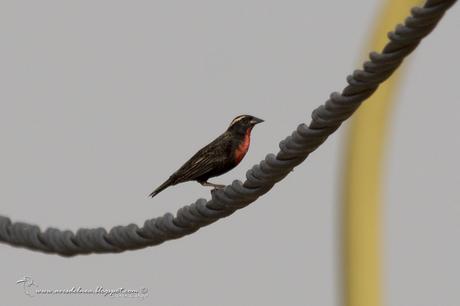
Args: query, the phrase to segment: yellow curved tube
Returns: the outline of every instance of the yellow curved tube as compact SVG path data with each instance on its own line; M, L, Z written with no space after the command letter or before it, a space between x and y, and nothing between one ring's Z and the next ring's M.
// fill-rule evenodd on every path
M343 278L344 306L382 306L381 271L381 230L380 212L382 197L381 185L386 135L393 100L400 81L401 69L397 73L387 80L369 100L364 103L353 117L349 131L344 170L343 191ZM412 7L421 3L421 0L387 0L384 4L372 35L372 41L366 46L372 50L381 50L387 41L387 33L393 30L396 24L402 23Z

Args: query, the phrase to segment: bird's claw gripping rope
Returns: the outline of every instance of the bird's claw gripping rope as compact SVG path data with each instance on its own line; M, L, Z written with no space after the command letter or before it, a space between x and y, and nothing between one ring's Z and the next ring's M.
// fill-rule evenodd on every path
M190 205L180 208L175 216L169 213L161 217L147 220L141 228L134 224L113 227L108 233L104 228L80 229L76 233L50 228L42 232L38 226L25 223L12 223L9 218L0 215L0 241L15 246L25 247L32 250L69 256L93 253L112 253L141 248L160 244L165 241L178 238L193 233L202 227L214 222L253 202L272 188L274 184L284 178L296 166L302 162L338 128L344 120L350 117L363 101L373 94L380 84L393 74L406 56L416 48L421 40L433 30L448 8L454 4L457 0L428 0L423 7L416 7L411 10L411 16L406 19L404 25L397 25L395 31L388 34L389 41L381 53L372 52L361 70L357 70L347 78L348 86L340 93L334 92L325 103L313 111L311 125L302 124L289 136L280 143L280 150L276 155L270 154L258 164L252 167L246 174L247 181L243 182L237 180L223 189L213 190L211 200L199 199Z

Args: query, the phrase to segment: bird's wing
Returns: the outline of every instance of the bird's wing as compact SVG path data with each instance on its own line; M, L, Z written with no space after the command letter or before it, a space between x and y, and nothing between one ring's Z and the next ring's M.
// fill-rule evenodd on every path
M211 172L221 165L224 161L223 157L212 154L206 154L193 157L177 171L176 171L175 175L179 181L187 181L196 179L203 175L207 174L207 173Z
M175 183L178 183L193 180L213 171L222 166L226 162L228 157L226 153L229 142L228 143L227 135L222 135L200 150L178 170L173 175L175 178Z

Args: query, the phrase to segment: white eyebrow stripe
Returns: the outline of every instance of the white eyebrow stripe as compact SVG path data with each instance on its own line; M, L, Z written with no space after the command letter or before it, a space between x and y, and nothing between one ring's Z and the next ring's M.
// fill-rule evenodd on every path
M230 126L234 125L236 123L246 117L246 115L241 115L237 117L231 122Z

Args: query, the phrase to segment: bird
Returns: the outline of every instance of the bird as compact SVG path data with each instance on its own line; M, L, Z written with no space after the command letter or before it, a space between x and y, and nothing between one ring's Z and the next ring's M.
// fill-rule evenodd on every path
M239 164L248 151L250 145L251 133L254 126L265 121L261 119L250 115L239 115L232 120L226 131L210 143L201 149L186 162L176 171L162 184L149 195L152 198L165 189L171 186L181 183L191 181L196 181L204 186L213 187L218 190L226 185L215 184L207 181L212 177L215 177L223 174L231 170Z

